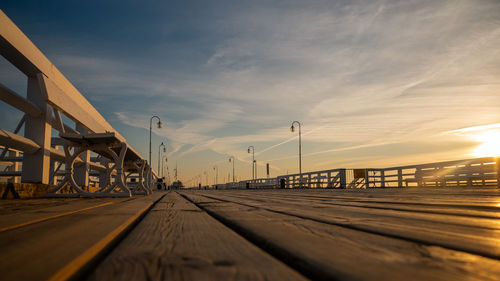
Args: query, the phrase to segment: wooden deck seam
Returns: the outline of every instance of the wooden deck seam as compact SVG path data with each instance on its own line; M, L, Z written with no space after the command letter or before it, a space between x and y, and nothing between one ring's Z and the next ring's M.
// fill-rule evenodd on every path
M313 280L332 280L332 276L321 267L307 261L288 250L271 243L260 237L259 235L240 226L210 210L197 203L187 195L176 192L181 196L205 212L210 216L249 242L278 260L285 264L285 265L298 272L307 278Z
M359 203L364 203L369 204L373 203L395 205L410 205L431 207L444 208L442 207L464 208L468 208L475 211L493 211L497 212L500 211L500 207L490 206L462 205L454 204L445 204L410 202L402 202L380 201L359 200L353 199L352 202ZM334 197L329 200L321 199L308 196L311 199L324 202L326 204L341 206L378 209L391 210L403 211L416 212L428 213L450 215L456 215L458 214L437 211L419 210L408 209L393 207L367 206L344 204L337 202L336 203L329 201L332 199L338 199ZM498 217L482 215L468 214L461 214L458 216L474 217L491 219L489 218L498 219ZM238 196L232 195L225 195L228 196L236 197ZM342 201L349 200L341 198Z
M285 211L275 210L269 208L238 202L222 199L203 194L199 195L213 200L214 200L241 205L247 207L260 209L280 214L298 218L313 221L330 225L334 225L354 230L392 238L401 240L420 244L428 246L435 246L440 247L451 250L477 255L479 256L497 260L500 260L500 256L498 255L490 254L479 251L467 250L460 248L447 245L443 245L442 243L432 243L425 240L421 239L406 237L402 235L392 234L383 231L379 231L363 227L339 222L335 222L318 218L314 218L297 214L289 213ZM208 213L209 211L202 207L197 205Z
M345 208L349 208L356 211L356 208L369 209L388 211L396 211L400 213L404 213L427 214L436 214L453 217L460 218L479 218L483 219L496 220L500 218L498 217L482 215L457 214L455 213L445 212L426 210L418 210L399 208L390 208L375 206L363 206L344 204L339 204L331 202L318 203L328 207L331 206L336 206ZM262 199L253 197L249 199L248 197L231 195L225 195L226 197L230 197L238 199L243 199L255 201L264 203L270 201L269 199L267 200ZM456 223L448 221L447 224L458 226L464 226L460 223ZM499 230L498 227L484 227L480 227L484 229L495 230ZM275 203L280 199L273 198ZM294 204L298 205L297 203L289 202L289 204ZM390 214L384 214L387 216L395 216Z
M96 266L124 239L166 194L164 194L156 200L138 212L137 213L92 246L83 253L68 263L49 278L48 281L82 280L91 273Z

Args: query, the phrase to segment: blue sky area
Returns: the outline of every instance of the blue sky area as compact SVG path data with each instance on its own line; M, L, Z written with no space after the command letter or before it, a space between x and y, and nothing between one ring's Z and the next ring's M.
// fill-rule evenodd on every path
M170 171L177 162L181 179L188 181L207 171L213 179L213 165L219 166L219 179L226 179L230 170L229 155L236 156L237 177L244 180L251 176L251 157L246 150L249 145L255 146L259 177L265 175L265 163L271 163L271 176L297 172L297 133L291 133L289 128L293 119L303 122L303 171L347 167L381 167L492 155L500 152L492 149L500 140L500 2L495 0L419 1L72 1L13 1L3 0L0 7L142 156L147 156L149 119L153 115L160 116L165 126L154 131L154 165L159 142L166 141ZM26 91L25 77L2 58L0 62L1 82L22 94ZM1 129L12 130L21 115L6 104L0 104Z

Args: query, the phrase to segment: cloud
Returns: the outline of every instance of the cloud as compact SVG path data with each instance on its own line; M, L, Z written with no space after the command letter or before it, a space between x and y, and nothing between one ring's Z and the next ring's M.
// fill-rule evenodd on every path
M311 149L304 157L316 158L326 169L329 162L321 157L347 151L352 152L389 145L434 139L444 142L458 136L441 133L467 127L498 123L500 59L500 4L496 1L293 1L286 4L274 2L256 4L242 3L209 4L198 12L187 6L176 7L182 13L188 11L194 20L169 22L169 18L161 19L147 30L157 32L143 49L108 43L115 52L80 49L76 48L54 57L54 62L82 92L98 104L113 112L118 121L133 127L148 129L150 114L160 115L166 125L164 129L155 132L169 139L173 148L170 154L179 157L210 150L220 155L233 155L247 163L250 156L244 151L248 145L258 146L257 155L262 159L277 161L288 159L289 144L298 137L287 132L291 121L298 120L303 123L304 140ZM352 159L344 158L332 164L350 163ZM399 153L404 156L410 154L402 148ZM365 162L370 158L357 157Z

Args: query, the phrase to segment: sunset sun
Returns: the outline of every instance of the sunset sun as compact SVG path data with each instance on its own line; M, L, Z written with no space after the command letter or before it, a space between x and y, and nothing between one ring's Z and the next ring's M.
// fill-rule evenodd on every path
M481 142L479 146L475 148L472 154L477 157L500 156L500 131L490 131L488 132L484 132L474 136L474 139Z

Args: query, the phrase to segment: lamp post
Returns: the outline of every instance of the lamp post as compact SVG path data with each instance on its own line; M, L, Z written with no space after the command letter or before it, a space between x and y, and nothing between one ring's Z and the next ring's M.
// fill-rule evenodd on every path
M158 172L160 175L160 171L162 170L160 170L161 150L160 148L163 146L163 152L166 152L166 147L163 142L159 145L158 156Z
M161 165L162 177L164 177L164 161L165 163L168 162L168 159L166 155L165 154L162 158L162 162L161 162L162 164Z
M216 164L213 168L215 172L216 170L215 179L215 185L217 185L218 179L218 167Z
M234 156L230 156L229 158L229 162L232 162L233 166L233 171L232 180L234 184L235 181L235 173L234 175L235 167L234 169L235 165L235 161Z
M292 125L290 128L291 132L294 132L295 130L294 123L298 124L299 132L299 186L300 188L302 179L301 162L301 123L297 121L294 121L293 120Z
M167 178L166 176L167 180L167 185L171 184L170 183L170 175L168 165L166 166L167 174Z
M249 146L247 150L248 153L252 152L252 179L255 180L255 162L254 153L255 149L254 146Z
M162 127L162 123L159 117L155 115L150 118L150 125L149 144L149 165L150 167L149 180L148 184L150 189L151 189L152 175L151 154L151 150L152 127L152 122L154 118L158 118L157 127L160 128Z
M253 160L255 168L255 176L254 176L256 180L258 178L257 171L257 160Z

